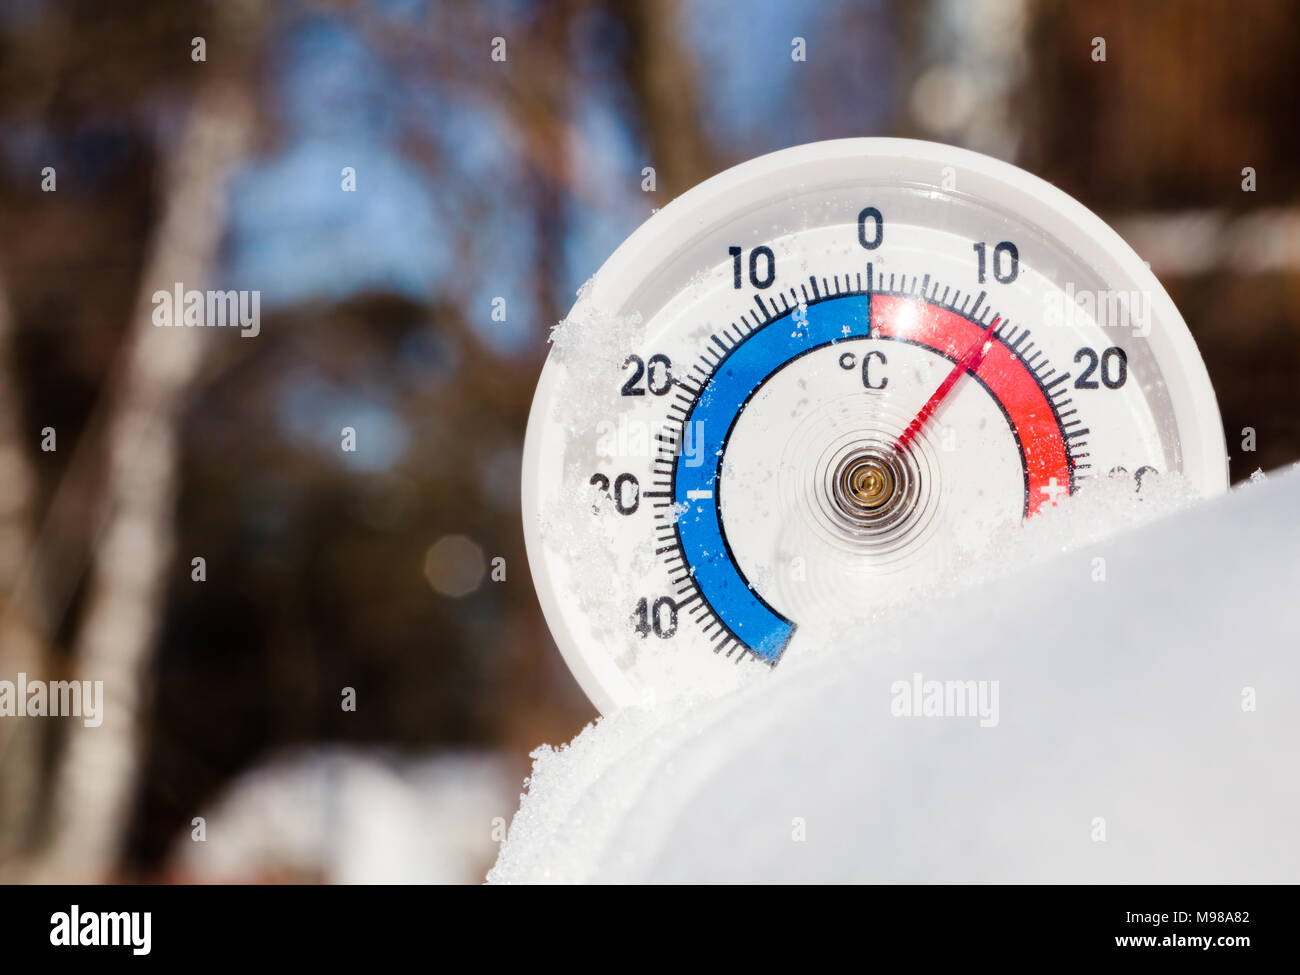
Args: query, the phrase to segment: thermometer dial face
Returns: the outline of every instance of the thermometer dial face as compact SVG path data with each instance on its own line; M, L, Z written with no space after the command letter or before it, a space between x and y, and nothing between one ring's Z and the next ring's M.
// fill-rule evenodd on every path
M1226 455L1218 410L1203 363L1176 308L1138 256L1094 215L1054 187L1010 165L951 147L903 140L858 139L812 144L758 158L709 180L660 211L620 247L589 285L559 331L532 406L524 459L523 506L530 565L549 626L582 687L603 711L645 700L661 687L732 681L737 659L775 664L834 638L875 607L913 591L1007 525L1033 518L1102 477L1123 478L1138 492L1149 479L1176 474L1206 495L1226 489Z

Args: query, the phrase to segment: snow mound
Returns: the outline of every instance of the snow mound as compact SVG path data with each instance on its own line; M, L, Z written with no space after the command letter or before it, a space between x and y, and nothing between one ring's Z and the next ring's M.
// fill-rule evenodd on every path
M1300 675L1295 600L1300 587L1300 471L1292 468L1203 504L1168 499L1157 521L1131 507L1099 517L1100 499L1055 513L987 554L988 572L971 565L952 580L852 628L840 645L714 700L668 700L655 709L625 709L587 728L570 746L536 751L534 774L488 882L1300 882L1300 782L1294 772L1300 712L1292 703ZM1124 529L1107 537L1100 524Z
M288 750L245 772L203 813L202 839L189 829L176 838L170 866L180 880L203 883L227 883L312 880L342 884L473 883L493 857L492 819L507 816L513 803L510 776L502 759L490 753L465 751L409 756L381 750L344 746L316 746Z

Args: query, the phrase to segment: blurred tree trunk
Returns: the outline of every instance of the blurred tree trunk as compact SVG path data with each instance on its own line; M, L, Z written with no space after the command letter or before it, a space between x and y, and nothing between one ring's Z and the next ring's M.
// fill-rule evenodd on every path
M20 433L18 398L12 368L12 321L7 286L0 278L0 676L13 680L20 672L37 679L48 679L45 657L31 615L24 580L34 536L33 500L35 479ZM33 721L12 719L0 723L0 871L27 842L40 788L41 738Z
M644 2L637 0L616 0L612 8L623 24L628 38L623 54L624 69L635 101L637 120L652 156L651 164L655 166L660 189L669 200L716 173L719 167L702 121L696 66L684 41L685 34L676 1Z
M567 2L541 8L541 15L533 28L538 42L536 50L525 52L524 70L528 78L528 85L513 84L507 96L507 107L522 138L524 155L528 161L527 179L529 200L537 247L531 281L538 320L548 324L559 320L568 304L568 296L561 293L559 286L564 277L563 256L567 226L565 202L573 183L569 154L572 74L569 62L574 5Z
M207 343L231 339L227 330L156 328L152 323L152 293L182 281L187 289L205 286L215 261L224 223L226 181L250 147L255 115L246 93L239 84L219 78L200 90L167 168L161 217L143 273L127 339L128 349L113 395L105 435L106 460L99 539L89 581L86 605L76 643L76 679L104 682L103 723L98 728L70 722L51 797L50 844L36 865L35 880L104 880L116 865L138 773L147 664L168 583L178 460L178 432L186 390L198 370Z

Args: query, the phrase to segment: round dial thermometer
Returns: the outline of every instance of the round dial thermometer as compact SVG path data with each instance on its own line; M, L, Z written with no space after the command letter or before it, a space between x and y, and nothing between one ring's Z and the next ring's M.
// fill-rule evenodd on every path
M530 567L548 623L580 684L603 712L642 700L667 683L724 681L738 659L775 663L830 639L875 606L917 587L1006 524L1033 518L1098 477L1124 478L1139 492L1145 480L1175 474L1207 496L1227 488L1226 457L1219 413L1203 363L1181 316L1142 260L1097 217L1053 186L1008 164L963 150L908 140L852 139L791 148L739 165L689 191L651 218L608 259L558 330L532 406L524 455L523 508Z

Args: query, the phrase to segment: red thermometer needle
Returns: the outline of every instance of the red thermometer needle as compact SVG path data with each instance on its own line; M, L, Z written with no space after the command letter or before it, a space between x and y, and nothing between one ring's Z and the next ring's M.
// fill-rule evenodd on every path
M942 383L926 402L908 425L895 444L895 450L900 451L906 448L944 400L963 373L976 370L991 347L994 329L1000 322L1000 316L996 316L981 336L957 362Z

